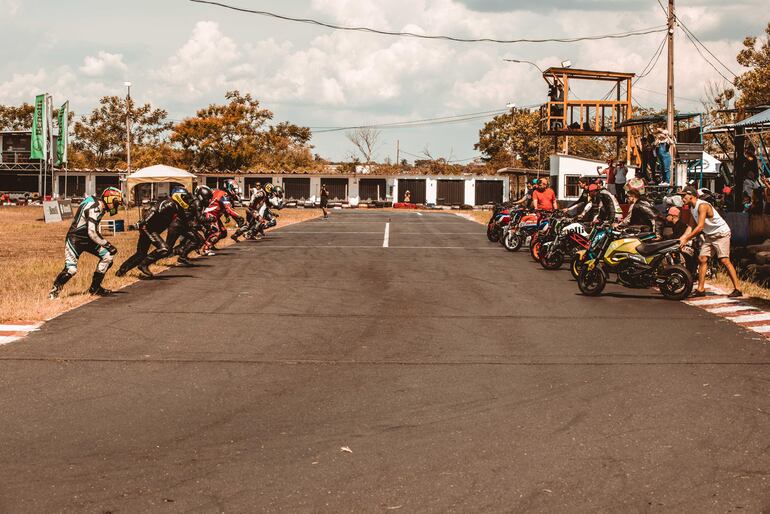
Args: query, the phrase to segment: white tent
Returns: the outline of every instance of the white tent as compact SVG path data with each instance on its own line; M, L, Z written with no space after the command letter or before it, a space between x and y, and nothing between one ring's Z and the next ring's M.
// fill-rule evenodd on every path
M193 174L181 169L165 165L154 165L136 171L127 177L127 185L129 193L135 186L144 183L155 183L176 182L181 184L191 191L193 187L193 181L197 178Z

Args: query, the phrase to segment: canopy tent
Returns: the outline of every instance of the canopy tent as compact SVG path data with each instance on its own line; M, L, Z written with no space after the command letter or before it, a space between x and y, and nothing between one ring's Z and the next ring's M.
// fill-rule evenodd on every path
M196 178L196 176L184 170L166 165L154 165L136 171L127 177L127 187L129 192L138 185L144 183L155 183L176 182L181 184L191 191L193 187L193 182Z

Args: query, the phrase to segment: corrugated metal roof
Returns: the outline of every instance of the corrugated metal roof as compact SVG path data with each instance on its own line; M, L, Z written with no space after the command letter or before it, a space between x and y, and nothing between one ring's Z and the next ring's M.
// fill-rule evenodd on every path
M736 123L735 126L740 127L744 127L761 125L770 124L770 109L767 109L748 118Z

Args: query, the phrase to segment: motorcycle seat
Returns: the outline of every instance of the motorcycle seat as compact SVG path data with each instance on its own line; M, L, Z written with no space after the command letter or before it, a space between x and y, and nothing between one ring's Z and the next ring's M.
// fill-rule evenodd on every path
M656 242L644 243L640 244L636 249L637 253L645 257L648 257L660 252L679 245L679 241L676 239L672 239L674 240L669 240Z

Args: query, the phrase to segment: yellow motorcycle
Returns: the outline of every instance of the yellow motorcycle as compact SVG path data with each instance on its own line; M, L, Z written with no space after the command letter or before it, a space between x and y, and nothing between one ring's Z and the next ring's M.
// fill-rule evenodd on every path
M577 278L579 290L586 296L599 296L605 287L611 273L616 274L618 284L631 288L648 288L657 286L664 297L674 300L682 300L688 297L692 291L693 281L691 274L685 267L674 263L680 251L678 239L652 242L643 242L637 237L623 237L625 233L608 230L604 237L592 242L592 246L586 253L593 257L585 262Z

